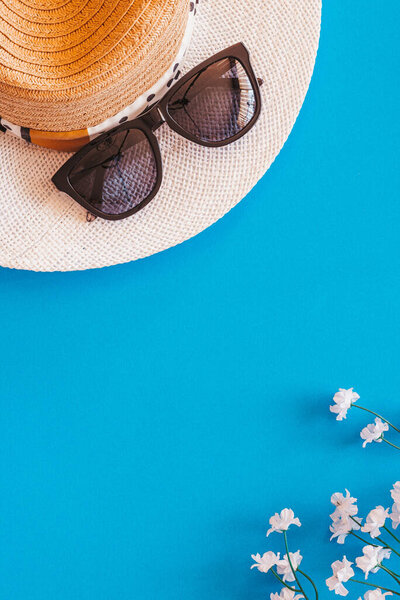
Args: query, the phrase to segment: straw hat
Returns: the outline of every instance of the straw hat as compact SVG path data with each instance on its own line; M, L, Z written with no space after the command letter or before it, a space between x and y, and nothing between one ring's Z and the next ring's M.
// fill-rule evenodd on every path
M187 0L18 0L3 0L0 5L0 128L5 134L0 133L0 264L9 267L45 271L86 269L126 262L150 255L186 240L215 222L243 198L270 166L288 136L303 102L311 77L319 40L321 0L204 0L191 2ZM67 153L39 147L34 142L53 147L77 148L88 138L125 118L131 118L163 94L173 79L218 51L241 40L248 48L256 74L264 80L262 113L256 126L235 144L221 148L204 148L184 140L165 126L157 131L164 164L163 184L158 194L146 208L129 218L118 222L96 221L88 224L85 211L76 203L57 191L51 182L51 177L68 157Z
M177 56L185 37L189 40L190 16L194 15L196 5L185 0L42 0L39 6L36 0L30 3L20 0L3 0L0 4L0 110L1 126L36 144L61 150L74 151L87 142L95 132L107 128L104 120L119 113L155 85L165 74Z

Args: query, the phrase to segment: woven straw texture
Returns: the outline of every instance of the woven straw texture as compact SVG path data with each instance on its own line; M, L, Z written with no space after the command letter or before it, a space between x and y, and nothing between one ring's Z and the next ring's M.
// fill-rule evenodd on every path
M69 131L93 126L121 110L154 85L167 70L179 50L185 32L189 0L40 0L1 0L0 5L0 115L10 121L24 127L47 131Z
M204 0L200 3L198 19L184 66L186 71L216 52L238 41L243 41L249 49L256 74L265 81L262 87L263 107L259 121L253 129L235 144L219 149L200 147L181 138L164 125L157 133L164 164L164 178L160 192L145 209L123 221L109 222L99 219L87 224L85 211L73 201L55 190L49 178L69 156L32 146L9 135L0 136L0 265L14 268L49 271L81 270L126 262L147 256L175 245L197 234L219 219L245 196L269 167L287 138L298 114L310 82L319 41L321 0Z

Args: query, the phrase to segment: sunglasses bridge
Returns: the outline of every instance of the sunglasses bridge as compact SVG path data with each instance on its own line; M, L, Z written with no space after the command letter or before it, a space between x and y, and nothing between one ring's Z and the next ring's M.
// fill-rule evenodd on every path
M158 107L159 106L154 106L140 116L140 119L145 122L146 125L153 131L157 130L165 121Z

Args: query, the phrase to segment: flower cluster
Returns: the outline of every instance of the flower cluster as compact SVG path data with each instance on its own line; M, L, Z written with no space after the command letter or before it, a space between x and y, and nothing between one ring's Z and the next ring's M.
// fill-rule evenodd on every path
M379 417L376 417L374 423L368 425L361 430L360 436L364 441L362 445L364 449L368 443L376 442L381 443L384 439L384 432L388 431L389 427L387 423L382 421Z
M332 532L331 540L337 538L338 544L343 544L347 536L354 530L359 530L361 526L359 519L356 516L358 512L358 508L356 504L357 499L350 496L350 492L346 489L346 496L340 493L332 494L331 501L335 508L334 512L330 516L332 523L329 530Z
M382 562L389 559L393 553L400 557L400 547L394 548L380 536L388 534L400 545L400 541L389 528L387 523L392 524L392 528L396 529L400 521L400 482L396 482L391 491L391 495L394 502L391 510L382 506L377 506L369 512L364 521L358 515L357 499L351 496L349 491L345 490L345 496L341 493L334 493L331 498L331 502L335 506L335 510L330 516L332 523L329 528L332 534L331 539L336 539L339 544L344 544L348 535L352 535L366 544L362 549L362 556L358 556L355 560L355 566L364 573L365 580L367 580L370 573L376 573L380 569L384 571L400 586L400 576ZM327 579L326 583L329 589L339 595L344 596L348 595L348 590L344 584L350 581L358 581L353 578L355 573L352 567L353 563L344 556L342 560L335 561L332 565L332 576ZM395 594L400 595L400 591L395 591L388 588L370 584L376 589L367 591L364 596L364 600L380 600L387 595ZM366 534L371 538L371 543L366 539L354 531Z
M355 402L361 398L357 393L353 391L353 388L347 389L339 388L338 392L336 392L333 398L334 404L330 406L330 412L337 414L336 420L340 421L346 418L348 411Z
M367 412L373 414L375 418L374 422L369 424L360 431L360 436L363 441L363 449L368 444L374 442L380 443L383 442L400 450L400 447L384 438L384 434L391 428L400 434L400 430L387 420L373 411L355 403L361 398L352 388L346 389L340 388L333 397L334 404L330 406L330 411L337 415L335 419L341 421L346 418L348 410L353 406L359 409Z
M332 567L333 575L325 581L330 591L335 591L335 593L343 596L347 595L348 591L343 584L350 580L354 575L354 571L351 566L353 563L347 560L346 556L344 556L342 561L338 560L331 564Z
M393 593L389 591L383 593L381 589L375 589L373 590L368 590L364 595L364 600L382 600L388 595L393 595ZM358 599L361 600L361 598Z
M295 518L293 510L285 508L280 513L276 513L270 518L269 522L271 526L266 534L267 538L272 532L278 532L282 533L288 529L291 524L295 525L299 527L301 526L300 520L296 516Z
M267 537L274 532L283 534L286 552L281 559L280 553L276 553L268 551L261 555L259 553L251 555L254 562L250 569L257 568L261 573L266 573L270 572L280 583L283 587L279 593L270 593L270 600L308 600L309 597L305 591L304 578L312 585L316 599L318 599L318 593L316 587L311 578L302 571L299 568L303 558L299 550L295 552L290 552L288 546L287 531L291 525L301 526L300 520L294 516L293 510L285 508L279 513L275 513L269 520L270 527L266 534Z

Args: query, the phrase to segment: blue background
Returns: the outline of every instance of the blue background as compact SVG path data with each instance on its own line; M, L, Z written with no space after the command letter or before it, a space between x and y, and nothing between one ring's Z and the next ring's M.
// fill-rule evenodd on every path
M304 524L290 532L292 548L303 550L303 566L320 584L322 598L332 596L323 585L332 561L343 556L343 548L327 541L331 493L349 487L364 512L379 503L389 504L389 488L400 476L400 453L381 443L362 449L359 431L371 418L353 409L345 423L337 423L327 409L336 388L355 386L364 403L400 424L400 278L398 141L399 137L399 0L339 0L325 3L319 56L309 93L290 138L268 173L250 195L223 220L188 243L140 262L96 271L58 275L0 270L1 379L0 456L0 597L16 600L156 599L221 600L266 599L275 587L271 577L249 570L251 553L279 547L282 539L277 535L264 539L270 514L291 505ZM349 559L357 556L359 544L351 542L344 548ZM349 598L358 598L355 587Z

